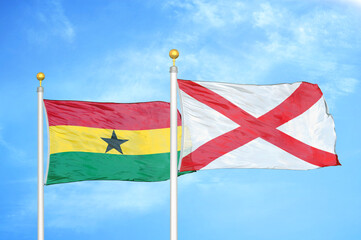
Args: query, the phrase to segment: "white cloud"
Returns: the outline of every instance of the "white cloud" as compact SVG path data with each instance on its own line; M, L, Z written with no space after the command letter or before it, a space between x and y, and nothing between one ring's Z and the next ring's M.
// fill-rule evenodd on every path
M333 8L327 9L321 9L315 8L299 16L284 7L274 6L267 4L260 4L260 10L256 10L253 15L255 19L255 25L263 30L267 37L267 41L257 41L257 49L261 49L256 53L252 53L258 58L263 58L268 65L267 70L271 71L275 67L281 65L287 66L291 65L295 68L297 77L302 76L299 80L319 83L322 89L328 96L327 100L330 106L335 107L336 99L353 93L358 84L357 76L358 76L357 66L345 62L343 57L351 48L353 53L360 51L361 35L355 28L360 22L352 15L345 15L342 11ZM279 68L280 72L288 69ZM290 81L292 81L293 76L291 76ZM351 55L348 59L352 59Z
M346 94L353 93L354 93L359 81L353 78L344 78L340 80L340 87L339 87L342 92Z
M186 1L168 1L164 6L167 8L179 8L183 11L186 11L187 17L185 20L191 19L192 22L199 24L206 28L213 27L218 28L226 26L228 24L236 24L241 23L244 19L244 5L242 2L234 1L218 1L196 0L188 0ZM183 16L183 12L178 15Z
M159 210L159 208L169 203L169 182L142 183L134 182L106 181L90 181L46 186L44 199L45 207L45 228L70 228L79 231L89 231L89 229L95 229L102 222L111 219L123 219L124 214L130 215L135 217ZM18 225L17 222L27 222L29 217L37 214L37 210L35 206L38 204L32 194L17 203L18 207L16 211L6 216L6 221L13 223L14 227Z
M332 79L326 82L321 85L321 90L328 95L327 102L329 107L334 108L336 105L337 99L340 97L349 95L354 93L356 90L358 86L360 81L354 78L345 77L341 77L341 78Z
M356 71L356 67L351 65L346 69L344 64L339 61L340 51L351 49L360 51L361 36L356 29L357 21L353 16L346 16L341 10L312 8L307 12L299 14L288 8L266 2L257 5L227 1L188 0L183 2L173 1L164 4L164 11L170 11L170 15L176 14L174 26L161 41L150 41L146 49L133 49L118 51L107 55L104 62L95 74L100 77L110 79L110 87L97 99L107 101L140 101L162 99L168 99L169 92L164 90L169 81L168 68L170 61L167 54L171 47L179 47L181 56L178 60L179 78L244 83L269 83L295 81L293 75L286 79L274 78L276 68L280 76L285 69L278 67L284 65L293 65L295 69L294 73L302 76L300 80L321 83L332 80L338 82L341 87L345 70L351 78L357 79L351 74ZM254 26L251 33L240 30L247 26ZM248 42L247 34L256 34ZM353 92L340 90L343 94L337 97Z
M1 126L0 128L0 145L8 151L8 156L12 157L11 158L15 159L19 162L25 162L25 158L26 154L22 149L20 149L14 145L5 140L2 135L3 135L2 132L3 130Z
M354 6L361 7L361 0L331 0L334 1L342 3L350 4Z
M36 13L37 20L40 22L37 28L30 28L28 31L29 36L32 41L39 42L46 42L51 36L55 36L59 37L68 42L73 42L75 35L75 30L73 25L68 18L65 13L62 5L60 0L53 0L42 3L39 7L39 9Z
M276 9L272 8L270 4L268 3L262 3L260 6L261 9L257 11L253 12L254 24L257 27L263 27L271 25L274 27L279 25L283 20L283 16L282 12L281 12Z
M168 56L168 50L163 47L157 46L152 48L138 50L132 49L125 51L116 51L105 56L105 59L104 63L100 63L94 77L100 79L106 79L105 82L97 83L104 85L98 87L101 87L105 90L102 94L98 96L97 100L101 101L130 102L137 102L161 100L169 98L169 91L162 91L169 82L169 77L168 68L171 64L171 60Z
M132 213L134 216L157 210L161 206L167 203L168 197L168 186L165 182L155 183L119 182L111 182L107 181L103 182L91 181L89 182L73 183L47 186L45 190L45 209L48 227L82 229L86 231L90 227L96 227L98 223L110 218L115 219L126 213Z
M59 80L64 83L54 90L62 96L66 95L71 99L79 99L87 101L121 102L125 103L130 102L161 101L169 101L169 67L173 64L168 55L170 48L165 48L162 43L153 43L152 47L137 49L132 48L115 50L95 59L91 62L84 63L81 67L78 65L72 78L78 81L64 80L60 75ZM55 78L54 82L58 81Z
M177 62L180 78L202 80L242 83L270 83L295 81L294 77L280 78L274 75L283 73L282 65L293 65L296 74L303 77L296 79L320 83L324 80L335 79L342 80L344 73L339 70L344 68L339 59L340 48L345 49L361 50L357 42L361 42L361 36L354 27L357 21L351 16L346 16L341 12L334 9L323 9L313 8L306 12L299 14L286 7L264 2L259 4L224 1L189 0L185 1L173 1L164 3L163 10L173 17L174 27L167 30L167 34L147 43L143 48L119 49L109 53L84 66L84 70L78 69L82 75L73 77L79 81L64 82L60 91L69 91L79 98L79 88L87 100L121 102L136 102L160 100L169 101L169 80L168 67L172 65L167 52L174 47L180 49L180 56ZM347 71L350 78L358 78L352 74L356 70L353 65Z

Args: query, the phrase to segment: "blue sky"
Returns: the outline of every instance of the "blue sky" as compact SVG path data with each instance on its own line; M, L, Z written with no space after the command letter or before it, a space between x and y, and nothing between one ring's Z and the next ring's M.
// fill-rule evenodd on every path
M0 239L35 239L37 228L37 133L36 72L43 71L47 77L43 83L46 98L122 102L133 102L158 100L169 101L169 50L176 47L180 52L178 77L183 79L255 84L268 84L303 81L318 83L323 91L336 124L337 140L336 150L343 166L306 171L239 169L202 171L179 178L179 240L205 239L209 240L234 239L361 239L361 146L360 142L361 38L361 0L255 1L218 1L196 0L174 1L23 1L17 0L0 2L0 69L1 73L0 120ZM45 187L45 239L158 239L169 239L169 182L149 183L117 182L103 182L62 184Z

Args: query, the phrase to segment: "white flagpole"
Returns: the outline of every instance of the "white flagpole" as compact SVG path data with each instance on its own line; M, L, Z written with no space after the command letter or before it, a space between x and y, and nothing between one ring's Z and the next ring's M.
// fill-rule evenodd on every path
M43 79L44 81L45 76L43 73L39 72L36 77L40 81L40 85L37 89L38 97L38 240L44 240L44 189L43 178L44 180L43 171L44 156L43 151L43 94L44 90L42 86L41 85Z
M175 65L175 59L179 56L179 52L175 49L173 49L169 52L169 56L173 59L173 66L170 67L171 94L170 103L170 149L170 240L177 240L177 205L177 178L178 174L177 157L177 75L178 69Z

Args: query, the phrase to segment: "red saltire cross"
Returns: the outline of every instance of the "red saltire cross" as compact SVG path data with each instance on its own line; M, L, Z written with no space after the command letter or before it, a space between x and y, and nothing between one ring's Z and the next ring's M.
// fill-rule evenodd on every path
M240 125L240 127L225 133L205 143L183 158L180 171L190 171L199 170L221 156L246 144L251 141L259 137L266 141L307 162L320 167L340 165L337 155L315 148L296 139L277 129L280 126L303 113L318 101L322 97L322 93L317 85L304 82L286 99L276 107L263 115L257 118L248 113L218 94L194 82L179 79L178 84L180 89L195 99L212 108L236 123Z

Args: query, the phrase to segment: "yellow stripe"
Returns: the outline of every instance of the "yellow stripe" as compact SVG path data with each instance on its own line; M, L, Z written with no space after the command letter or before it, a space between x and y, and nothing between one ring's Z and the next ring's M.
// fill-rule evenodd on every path
M58 125L49 127L50 147L50 154L62 152L86 152L105 153L108 145L102 138L111 138L113 130L111 129L105 129L74 126ZM164 128L162 129L140 130L133 131L129 130L115 130L118 139L125 139L128 141L120 145L124 155L143 155L170 152L170 128ZM181 144L181 126L178 126L178 150L180 150ZM117 150L113 149L106 153L113 154L120 154Z

